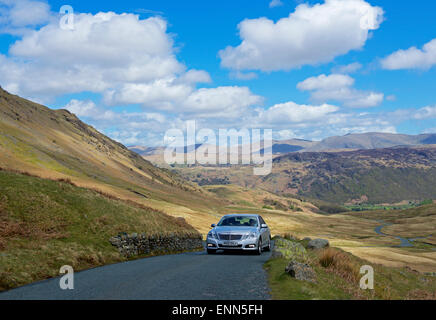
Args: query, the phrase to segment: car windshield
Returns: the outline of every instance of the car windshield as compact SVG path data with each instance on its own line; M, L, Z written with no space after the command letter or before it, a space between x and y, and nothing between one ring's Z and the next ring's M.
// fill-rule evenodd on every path
M224 217L218 224L218 226L229 226L248 227L256 227L258 226L258 222L256 217L250 216L227 216L229 217Z

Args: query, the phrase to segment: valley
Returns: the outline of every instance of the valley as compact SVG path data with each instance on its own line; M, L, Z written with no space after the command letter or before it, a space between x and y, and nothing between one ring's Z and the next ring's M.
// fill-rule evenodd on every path
M436 223L436 206L430 199L436 199L436 149L431 145L323 152L295 152L275 155L273 165L273 173L265 177L253 176L251 166L168 166L158 161L162 150L151 152L155 164L147 160L149 156L142 156L100 133L66 110L53 110L0 90L0 243L1 291L57 275L59 264L70 264L79 270L126 260L107 240L119 233L134 233L161 234L178 232L182 234L199 233L205 237L211 226L227 213L257 213L262 215L275 235L292 235L297 237L326 238L334 246L372 263L398 268L407 267L423 272L436 272L436 240L434 230ZM383 204L391 210L352 211L345 206L372 206L378 210L377 204ZM402 243L398 238L415 239L410 247L398 247ZM385 223L383 235L376 233L377 227ZM314 144L307 141L299 141L307 149ZM280 146L281 150L289 151L288 147ZM147 148L135 147L138 152Z

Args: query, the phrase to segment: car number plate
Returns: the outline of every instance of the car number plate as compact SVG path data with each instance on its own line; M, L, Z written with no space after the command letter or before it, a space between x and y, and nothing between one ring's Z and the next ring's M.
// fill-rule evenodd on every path
M227 241L226 240L225 245L230 246L236 246L234 247L238 246L238 242L231 241Z

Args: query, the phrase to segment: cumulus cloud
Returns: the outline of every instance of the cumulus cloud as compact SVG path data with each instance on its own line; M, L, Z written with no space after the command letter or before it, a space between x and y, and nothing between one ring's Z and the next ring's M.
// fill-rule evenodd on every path
M91 124L100 131L108 135L112 138L127 145L139 144L144 145L162 145L162 128L174 126L180 126L180 120L168 118L163 113L145 112L134 112L120 111L116 112L109 110L102 106L96 105L93 101L73 99L63 107L73 113L84 121Z
M52 14L51 14L49 5L44 1L22 0L0 0L0 32L4 33L8 33L16 35L29 31L28 27L32 27L41 25L47 22L53 18Z
M173 43L166 31L166 21L159 18L149 18L141 21L136 15L128 14L109 13L79 14L75 16L75 31L61 29L57 23L51 23L38 30L26 35L11 46L8 57L3 56L1 80L5 87L13 87L18 94L35 96L39 95L43 96L56 95L86 91L103 92L111 88L115 88L125 83L143 83L166 77L172 77L185 73L185 66L178 62L173 53Z
M236 117L245 112L248 107L262 104L263 98L252 93L249 88L245 87L229 86L224 87L195 89L184 84L179 84L175 85L164 81L157 81L151 84L132 84L124 86L118 93L110 94L106 97L106 101L113 104L143 104L158 110L176 112L188 114L195 114L196 117L220 117L225 118L232 117Z
M244 112L247 107L262 104L263 98L252 93L248 87L233 87L204 88L194 91L182 104L185 111L194 113L199 117L207 117L213 114L220 117L234 117L239 115Z
M167 22L162 18L156 16L141 20L137 14L96 13L94 14L75 14L74 30L62 30L57 23L50 23L35 31L25 35L11 46L8 56L0 55L0 81L7 90L44 103L57 96L88 91L102 94L104 103L110 106L129 104L139 104L149 109L187 113L199 112L200 117L238 116L249 106L261 103L262 99L254 94L246 87L226 87L197 89L198 83L211 83L210 75L204 70L188 70L185 65L177 60L172 37L167 33Z
M275 133L275 138L279 140L287 140L292 139L299 138L299 137L294 131L287 129L283 130L281 130Z
M286 103L278 104L271 107L270 108L260 112L259 117L261 123L270 124L284 124L308 122L319 120L331 113L334 113L340 109L336 106L325 104L319 106L305 105L300 105L293 102L288 102Z
M395 52L383 59L382 58L381 64L383 68L389 70L412 69L428 69L436 65L436 38L427 43L420 49L413 47L406 50L399 50Z
M79 117L97 120L96 119L107 121L113 120L118 116L113 111L109 110L104 110L103 108L99 108L93 101L89 100L85 101L74 99L72 99L64 108Z
M364 0L327 0L323 3L314 5L300 4L290 15L275 22L267 18L247 19L241 22L238 27L242 43L236 47L230 46L219 52L222 67L238 70L259 70L266 71L289 70L305 65L314 65L331 61L336 57L347 53L352 50L361 49L369 38L370 30L378 29L383 19L383 11L380 7L372 6Z
M434 106L428 106L418 109L414 116L414 118L419 120L432 119L436 119L436 105Z
M327 104L313 105L302 105L291 101L284 103L275 105L264 110L257 110L257 114L248 119L251 127L274 128L274 136L278 139L282 139L299 138L317 140L332 136L349 134L350 133L381 132L397 133L396 125L400 123L406 119L410 119L410 112L397 114L390 112L352 112L348 110L343 110L337 106ZM320 128L320 123L322 123L322 128Z
M93 101L81 101L76 99L72 99L65 107L65 109L78 116L88 116L95 113L96 110L97 112L97 107Z
M348 75L340 74L335 74L327 75L323 74L316 77L311 77L297 84L297 89L304 91L310 91L311 97L314 101L322 102L329 101L337 101L342 102L345 107L360 108L375 107L382 103L385 94L371 91L363 91L355 89L353 87L355 80Z

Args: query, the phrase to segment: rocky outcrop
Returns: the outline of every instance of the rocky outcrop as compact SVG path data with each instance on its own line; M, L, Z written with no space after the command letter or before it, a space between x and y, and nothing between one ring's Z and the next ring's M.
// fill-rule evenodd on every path
M316 274L315 272L308 264L302 263L292 260L288 265L285 270L290 276L298 280L311 282L314 283L316 282Z
M309 241L309 242L307 246L308 249L321 249L329 246L329 241L325 239L316 239Z
M145 254L156 253L168 253L182 251L190 251L202 248L203 246L202 238L200 234L183 235L177 234L162 235L158 236L134 233L129 235L124 233L109 239L109 241L113 246L117 247L120 253L124 256L128 257Z
M274 244L274 248L272 254L272 258L280 258L291 259L299 261L306 261L307 257L307 251L300 243L282 238L276 238Z

